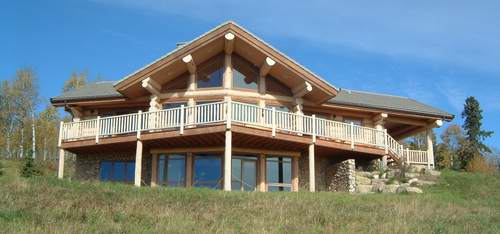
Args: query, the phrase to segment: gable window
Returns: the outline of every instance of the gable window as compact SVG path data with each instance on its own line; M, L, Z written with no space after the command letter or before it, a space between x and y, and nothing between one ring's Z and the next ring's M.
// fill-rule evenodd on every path
M258 90L258 69L248 62L236 54L232 56L233 70L233 87L243 89Z
M279 80L276 78L270 75L269 75L265 77L266 85L266 93L281 95L288 96L293 96L293 94L291 91L291 89Z
M100 175L99 177L101 181L107 181L122 182L131 183L134 181L135 169L135 161L100 161Z
M183 154L160 154L158 160L158 183L162 185L173 186L185 186L185 176L186 156Z
M223 77L224 71L223 56L217 56L204 63L199 66L196 78L196 82L197 88L204 88L223 87Z
M292 174L291 163L292 159L289 157L266 157L266 178L268 189L268 191L291 191L291 180Z

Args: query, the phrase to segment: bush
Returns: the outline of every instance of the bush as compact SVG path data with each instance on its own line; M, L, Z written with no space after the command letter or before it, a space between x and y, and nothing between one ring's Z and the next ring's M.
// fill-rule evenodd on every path
M38 169L32 156L32 154L31 152L23 158L24 161L20 174L23 177L28 178L34 176L40 175L41 173L39 169Z
M4 172L4 167L1 161L0 162L0 177L3 176Z
M483 156L477 155L467 164L466 169L466 170L470 172L474 172L483 173L489 175L493 174L496 170L496 165L497 164L492 161L488 162Z

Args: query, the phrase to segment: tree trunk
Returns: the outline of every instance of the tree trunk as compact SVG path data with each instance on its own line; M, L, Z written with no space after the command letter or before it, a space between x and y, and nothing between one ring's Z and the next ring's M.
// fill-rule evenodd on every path
M10 159L11 158L13 157L11 149L11 136L13 131L14 125L14 121L11 120L9 128L9 132L6 135L6 147L7 155Z
M19 150L19 157L22 159L24 155L24 128L21 128L21 138L19 148L20 152Z
M35 160L36 156L36 143L35 126L35 115L33 111L31 116L32 120L32 156Z

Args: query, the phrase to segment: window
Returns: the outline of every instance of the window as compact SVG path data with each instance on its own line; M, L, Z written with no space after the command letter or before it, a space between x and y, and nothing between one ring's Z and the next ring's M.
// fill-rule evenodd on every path
M131 161L100 161L100 181L106 181L125 182L130 183L134 181L135 171L135 162Z
M186 156L183 154L160 154L158 160L158 182L160 185L175 186L185 186L185 176Z
M238 88L254 90L258 90L258 69L248 62L236 54L232 56L233 70L232 68L233 74L233 87Z
M257 158L250 156L234 156L232 159L232 179L231 184L232 190L241 191L256 191L256 166Z
M362 120L358 119L356 119L344 118L343 122L346 123L350 124L352 123L357 126L362 126Z
M221 87L223 86L224 60L223 55L218 55L204 63L199 66L197 70L196 80L197 88L204 88Z
M204 187L209 188L220 189L221 187L222 175L221 156L217 155L207 154L195 154L194 169L194 180L193 187Z
M167 109L178 108L182 106L180 105L184 105L186 108L187 104L186 102L179 102L177 103L167 103L163 104L163 109Z
M223 68L220 68L207 75L200 77L198 77L197 82L197 88L201 88L218 87L222 87L223 77Z
M293 96L293 93L292 93L290 88L276 78L269 75L267 75L265 80L266 82L266 93L276 94L280 95L289 96Z
M266 160L266 178L268 189L268 191L291 191L291 176L292 178L291 163L292 159L289 157L267 157Z

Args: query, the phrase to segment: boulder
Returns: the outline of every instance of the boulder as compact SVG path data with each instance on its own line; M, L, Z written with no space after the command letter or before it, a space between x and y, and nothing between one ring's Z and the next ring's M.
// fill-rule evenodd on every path
M407 187L406 190L407 193L423 193L423 192L420 188L414 187Z
M371 185L371 179L370 179L366 177L356 175L356 183L359 185Z
M441 172L439 171L433 170L431 170L429 171L430 175L435 176L440 176Z
M411 185L415 183L415 185L418 180L418 178L413 178L409 180L408 179L408 183Z
M419 180L416 182L417 186L428 185L433 185L437 183L433 181Z
M386 185L382 187L382 192L385 193L395 193L397 189L400 186L398 185Z
M399 185L396 190L396 193L408 193L407 189L409 186L409 184L405 183L400 185Z
M417 173L411 172L406 172L405 175L405 177L410 178L414 178L419 176L421 174Z
M374 179L379 179L379 175L377 174L373 174L372 177Z
M371 185L358 185L357 188L357 192L360 193L364 194L365 193L372 193L373 186Z
M356 176L367 177L367 178L371 178L372 174L371 172L361 171L357 171L356 174Z
M372 187L372 192L379 193L383 192L384 190L385 184L381 183L375 183L377 184L373 184Z

